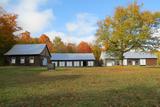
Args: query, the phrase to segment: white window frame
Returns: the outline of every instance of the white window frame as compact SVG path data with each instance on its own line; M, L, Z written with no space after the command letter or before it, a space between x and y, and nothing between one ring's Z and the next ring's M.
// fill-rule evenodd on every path
M67 61L67 67L72 67L73 63L72 65L72 61Z
M94 62L92 61L88 61L88 66L94 66Z
M16 62L16 57L11 57L11 64L15 64Z
M83 61L81 61L81 65L83 68Z
M35 60L34 62L34 56L30 56L29 58L29 62L30 64L34 64Z
M60 67L65 67L65 61L60 61L59 64Z
M20 63L23 64L25 63L25 57L20 57Z
M74 61L74 65L75 67L79 67L80 66L80 62L78 61Z
M58 66L58 62L57 61L53 61L52 64L55 64L56 68Z

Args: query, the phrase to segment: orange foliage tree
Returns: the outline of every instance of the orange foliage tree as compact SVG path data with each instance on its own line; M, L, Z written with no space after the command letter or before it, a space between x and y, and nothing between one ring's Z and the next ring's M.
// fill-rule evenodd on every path
M72 43L68 43L66 46L67 52L70 53L75 53L76 51L76 45Z
M30 36L30 32L26 31L22 33L21 33L19 37L18 38L17 43L25 44L36 43L37 43L35 38L33 38Z
M53 45L48 36L44 34L42 34L39 39L39 43L43 43L47 45L51 53L52 52L54 51Z
M88 43L83 41L82 42L81 41L77 47L77 51L80 53L91 53L92 51L92 50Z
M4 13L0 11L0 64L4 63L3 56L3 54L9 50L16 42L16 41L15 37L13 33L21 29L20 28L20 27L17 26L17 21L16 23L17 15L13 14L9 14L4 12Z

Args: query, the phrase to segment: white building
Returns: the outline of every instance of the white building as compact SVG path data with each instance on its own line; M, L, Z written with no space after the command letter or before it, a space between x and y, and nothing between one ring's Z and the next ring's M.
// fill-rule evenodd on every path
M143 52L127 52L123 54L125 55L124 56L123 65L139 65L143 66L148 65L157 65L157 58L154 54ZM116 56L114 57L105 52L102 52L101 57L101 58L103 62L103 66L110 66L119 65L119 62L121 61L117 60Z
M56 64L55 65L55 66L60 67L93 67L95 64L95 58L93 54L94 53L55 53L50 55L52 56L51 59L52 63Z

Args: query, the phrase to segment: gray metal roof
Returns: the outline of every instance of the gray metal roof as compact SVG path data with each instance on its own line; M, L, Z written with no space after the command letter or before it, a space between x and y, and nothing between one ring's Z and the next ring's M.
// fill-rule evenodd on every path
M6 53L3 55L35 55L39 54L43 51L46 46L46 44L18 44L16 45L15 45Z
M157 58L157 56L153 54L145 52L127 52L125 53L124 54L124 58L129 59L130 58L137 59L150 58ZM116 57L112 56L105 52L102 52L101 57L101 59L116 59Z
M51 59L52 60L95 60L95 58L93 54L94 53L55 53L50 55L52 56Z
M126 52L124 55L125 58L139 58L137 59L142 58L157 58L156 55L152 54L153 53L141 52Z

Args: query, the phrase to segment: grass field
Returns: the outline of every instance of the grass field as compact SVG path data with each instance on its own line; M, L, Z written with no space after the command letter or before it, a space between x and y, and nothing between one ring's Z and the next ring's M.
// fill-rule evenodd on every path
M35 67L0 67L0 107L4 107L8 106L15 107L33 107L37 106L48 107L109 107L115 107L119 106L128 107L141 107L145 106L146 107L155 106L160 107L160 68L148 67L117 67L85 68L66 68L56 69L56 71L50 72L45 69L47 68Z

